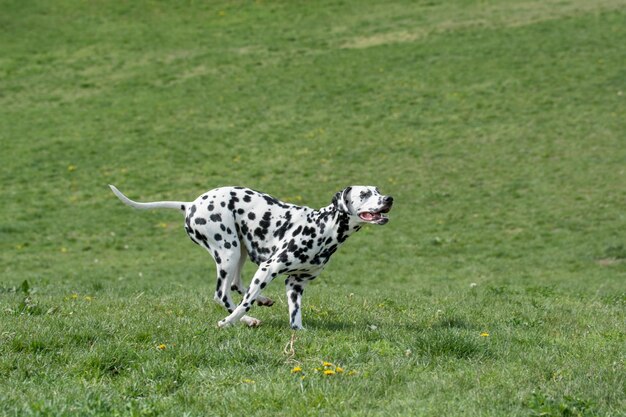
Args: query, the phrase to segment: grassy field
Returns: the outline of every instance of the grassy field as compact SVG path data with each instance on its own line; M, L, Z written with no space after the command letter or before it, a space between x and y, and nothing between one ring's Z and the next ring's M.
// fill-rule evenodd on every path
M0 211L0 415L7 416L626 416L626 4L625 0L273 1L158 1L0 0L0 169L2 192ZM366 228L351 238L304 295L304 332L290 331L282 279L269 286L266 293L278 302L271 308L257 307L250 313L264 322L258 329L216 327L226 313L212 302L215 268L209 256L186 238L181 215L170 211L136 212L122 205L107 188L110 182L137 200L189 200L218 185L245 185L297 204L325 207L335 192L350 184L372 184L396 198L389 225Z

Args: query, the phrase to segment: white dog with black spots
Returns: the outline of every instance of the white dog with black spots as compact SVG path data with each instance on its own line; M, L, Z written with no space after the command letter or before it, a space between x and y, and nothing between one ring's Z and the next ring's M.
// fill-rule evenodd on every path
M240 321L251 327L260 325L261 321L246 314L255 302L259 305L271 306L274 301L261 295L262 290L278 275L287 275L285 281L291 329L302 329L301 297L307 284L321 273L331 256L346 240L351 234L357 231L365 224L385 225L389 220L386 215L392 207L393 198L382 194L375 186L350 186L335 194L330 205L317 210L280 201L266 194L243 187L222 187L208 191L192 202L180 202L168 201L141 203L130 200L115 187L110 185L111 189L122 202L137 209L169 208L178 210L185 214L185 229L192 241L206 249L214 258L217 269L217 284L214 299L228 311L229 315L218 323L218 327L226 327ZM243 287L241 272L247 256L259 266L248 288ZM244 297L237 306L232 300L230 291L236 291Z

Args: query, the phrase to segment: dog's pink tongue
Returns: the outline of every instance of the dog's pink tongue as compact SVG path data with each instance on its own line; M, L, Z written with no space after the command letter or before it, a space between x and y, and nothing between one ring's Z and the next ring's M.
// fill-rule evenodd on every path
M370 221L374 219L374 217L373 213L367 212L363 212L365 213L360 213L361 220L362 219L366 221Z

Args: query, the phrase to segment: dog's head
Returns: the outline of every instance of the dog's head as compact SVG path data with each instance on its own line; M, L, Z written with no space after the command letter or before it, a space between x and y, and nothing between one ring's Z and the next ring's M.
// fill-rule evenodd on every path
M393 197L381 194L377 187L370 186L350 186L335 194L332 202L336 209L356 218L361 222L382 225L386 224L390 219L384 215L389 212L393 204Z

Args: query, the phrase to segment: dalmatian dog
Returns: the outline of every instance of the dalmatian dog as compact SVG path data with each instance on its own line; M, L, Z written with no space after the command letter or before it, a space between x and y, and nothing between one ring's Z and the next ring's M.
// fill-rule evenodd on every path
M287 275L285 282L291 329L302 329L301 299L306 285L321 273L333 253L355 232L365 224L385 225L389 220L386 215L392 207L393 197L381 194L377 187L367 186L350 186L335 194L330 205L317 210L280 201L266 194L242 187L223 187L208 191L192 202L180 202L168 201L141 203L130 200L115 187L110 184L111 191L124 203L137 209L149 209L166 208L178 210L185 215L185 229L192 241L205 249L212 255L217 267L217 283L214 299L228 311L229 315L218 323L218 327L226 327L241 322L251 327L261 325L260 320L247 315L253 304L271 306L274 301L261 295L261 291L278 275ZM247 257L259 266L248 288L244 287L241 277L241 271ZM238 306L231 298L231 291L235 291L243 296Z

